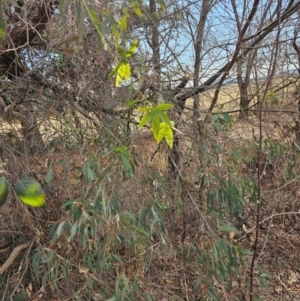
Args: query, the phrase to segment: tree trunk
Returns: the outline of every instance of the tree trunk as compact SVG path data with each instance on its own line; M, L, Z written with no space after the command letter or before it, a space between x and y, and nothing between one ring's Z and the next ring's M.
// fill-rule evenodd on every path
M151 45L153 53L152 60L154 69L158 78L159 78L161 73L160 56L160 51L159 36L158 23L156 15L156 0L149 0L150 12L152 19L153 24L151 29L152 33L151 41Z
M248 89L249 83L247 82L242 82L237 86L239 86L240 98L240 110L238 119L244 119L248 118L249 114L248 108L251 101L251 98L248 93Z
M198 22L196 38L194 46L195 55L194 72L194 79L193 84L195 88L199 86L200 74L201 59L203 44L204 31L207 19L208 14L213 5L212 1L203 1L202 3L199 22ZM205 153L205 149L206 139L207 139L205 122L200 116L199 103L200 99L198 94L194 95L194 99L193 110L194 108L193 116L195 121L196 127L195 135L197 136L196 140L200 142L197 143L198 149L198 159L200 164L200 168L206 167L208 163L206 159ZM206 197L205 178L204 174L203 174L198 190L199 195L199 199L202 212L205 213L207 209Z

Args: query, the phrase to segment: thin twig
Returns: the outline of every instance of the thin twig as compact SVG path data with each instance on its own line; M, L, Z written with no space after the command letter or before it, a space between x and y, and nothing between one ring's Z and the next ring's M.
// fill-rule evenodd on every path
M289 296L292 301L294 300L293 296L291 295L287 287L286 286L276 274L275 276L278 280Z
M288 215L293 215L291 214L300 215L300 211L298 212L292 211L290 212L285 212L272 214L272 215L267 217L261 221L259 222L259 226L260 225L266 221L273 218L277 216ZM252 231L256 229L257 226L254 227L245 232L245 234L239 238L239 240L243 238L248 234L252 232Z
M258 156L258 160L257 179L258 183L257 200L256 225L256 232L254 244L253 248L253 252L250 270L250 281L249 296L249 300L252 301L254 296L253 288L254 284L254 270L256 263L256 258L258 254L258 245L260 225L261 205L261 174L262 152L263 137L262 120L262 108L267 95L267 93L271 84L271 81L275 73L276 65L279 49L279 40L281 29L280 25L281 21L281 0L279 0L277 9L278 24L277 29L278 27L276 38L275 48L273 60L270 60L274 62L270 68L270 71L268 79L262 99L260 104L259 117L259 137Z

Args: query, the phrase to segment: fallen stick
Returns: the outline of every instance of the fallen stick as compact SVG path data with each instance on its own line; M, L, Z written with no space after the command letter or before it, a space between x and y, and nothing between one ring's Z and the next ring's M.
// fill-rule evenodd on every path
M28 243L26 244L20 245L15 248L14 249L8 258L0 268L0 275L4 273L14 261L18 255L22 250L26 249L31 245Z

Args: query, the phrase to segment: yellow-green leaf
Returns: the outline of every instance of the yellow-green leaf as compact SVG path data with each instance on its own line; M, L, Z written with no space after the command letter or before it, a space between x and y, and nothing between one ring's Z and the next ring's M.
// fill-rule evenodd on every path
M152 117L151 113L148 113L144 114L140 121L139 126L140 129L142 127L151 121Z
M157 0L158 4L159 4L161 9L164 10L166 9L166 6L163 0Z
M170 148L174 147L173 146L173 132L171 128L165 123L161 123L160 126L160 128L157 139L156 140L158 144L165 138L166 141Z
M138 6L136 1L134 0L135 1L130 1L130 5L133 10L137 16L141 17L142 15L142 13L139 7Z
M139 44L139 42L137 39L133 41L130 47L130 48L126 53L126 57L131 57L133 55L137 48Z
M153 109L153 107L151 106L147 107L140 107L139 106L138 111L143 112L151 112Z
M172 128L167 125L165 133L165 139L170 148L174 147L173 146L173 141L174 141Z
M151 130L152 128L153 135L156 141L158 141L158 134L159 136L160 126L160 120L159 116L155 115L154 115L152 119L152 125ZM156 142L158 143L160 142Z
M116 87L118 87L122 81L123 79L127 80L129 79L131 75L130 64L127 62L121 62L117 72L116 81Z
M126 32L127 30L127 17L125 16L123 16L122 19L121 18L118 22L120 27L122 31Z
M168 110L174 107L174 104L167 103L163 103L158 105L157 105L156 109L157 107L157 109L162 111L167 110Z
M165 112L158 110L157 113L160 118L162 122L166 123L169 127L172 127L172 124L168 116Z
M45 203L45 194L44 190L40 184L36 181L29 179L24 178L26 179L21 179L16 182L15 186L15 190L22 202L33 207L40 207L44 205Z
M131 17L130 16L129 12L128 11L127 5L123 5L122 8L122 12L123 16L125 16L127 18Z

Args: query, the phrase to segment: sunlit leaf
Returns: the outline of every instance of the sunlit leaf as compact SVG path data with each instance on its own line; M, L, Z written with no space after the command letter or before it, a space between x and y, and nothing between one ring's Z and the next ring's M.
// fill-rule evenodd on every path
M15 190L22 202L33 207L40 207L44 205L45 203L45 194L44 190L40 184L36 181L30 179L24 178L26 179L21 179L16 182L15 186Z
M142 13L138 5L137 6L137 1L135 0L134 1L130 1L130 5L133 10L137 16L141 17L142 15Z
M166 9L166 6L163 0L157 0L158 4L159 4L161 9L163 10Z
M160 117L161 121L165 123L170 127L172 127L172 125L171 121L168 116L167 114L162 111L157 111L157 115Z
M123 16L122 19L121 18L118 22L121 29L121 30L126 31L127 31L127 17L125 16Z
M173 132L171 128L167 125L166 124L165 139L170 148L174 147L173 146L173 142L174 140L173 136Z
M143 112L151 112L153 109L153 107L140 107L139 106L138 111Z
M161 111L168 110L174 107L174 106L173 104L165 103L161 103L163 104L159 104L156 108L159 110L163 110Z
M155 140L158 140L158 137L160 129L160 123L161 125L160 119L158 115L154 115L156 116L153 116L152 121L152 127L151 127Z
M119 66L118 71L117 69L116 83L116 87L118 87L122 81L123 79L127 80L129 79L131 75L130 64L126 61L122 61Z
M131 57L133 55L137 48L139 44L139 42L137 39L133 41L131 45L129 50L127 51L126 56L127 57Z
M161 123L160 125L160 129L158 135L157 140L156 140L158 144L165 138L166 141L170 148L174 147L173 146L173 132L171 128L165 123Z
M145 114L144 114L140 121L139 125L139 129L140 128L144 126L151 121L152 117L152 114L151 113L147 113Z
M0 206L2 206L5 202L6 201L9 190L8 189L8 185L6 179L2 177L1 179L0 177Z

